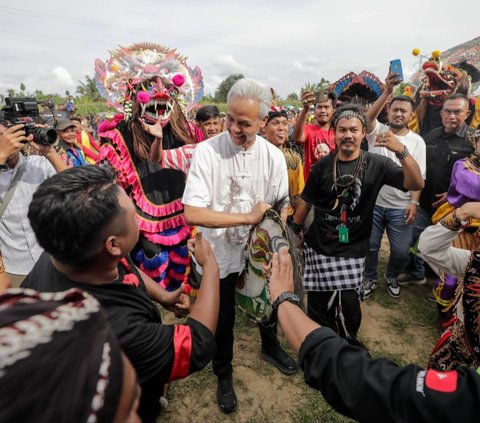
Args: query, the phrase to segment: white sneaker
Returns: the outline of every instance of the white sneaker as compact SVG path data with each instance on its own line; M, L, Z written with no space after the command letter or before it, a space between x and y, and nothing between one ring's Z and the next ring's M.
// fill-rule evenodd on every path
M393 298L397 299L400 297L400 293L401 291L400 286L397 280L397 278L387 278L385 275L385 279L387 283L387 287L389 295Z
M377 288L377 280L368 278L365 278L363 282L364 286L364 300L368 299L373 291Z

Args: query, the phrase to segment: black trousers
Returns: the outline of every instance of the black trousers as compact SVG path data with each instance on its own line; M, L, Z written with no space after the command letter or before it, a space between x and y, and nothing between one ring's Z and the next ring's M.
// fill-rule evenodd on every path
M328 308L328 304L332 297L334 291L316 292L318 291L308 291L307 296L307 315L320 325L329 327L353 344L364 346L357 338L357 334L360 327L362 316L358 294L354 289L338 290L330 308Z
M216 345L216 350L212 362L214 374L218 376L227 376L233 373L232 361L233 357L233 348L234 336L233 331L235 320L235 285L239 274L233 273L220 280L220 289L219 314L217 328L215 335ZM279 347L277 336L277 314L273 312L270 321L263 325L259 323L259 328L262 341L262 350L268 353Z

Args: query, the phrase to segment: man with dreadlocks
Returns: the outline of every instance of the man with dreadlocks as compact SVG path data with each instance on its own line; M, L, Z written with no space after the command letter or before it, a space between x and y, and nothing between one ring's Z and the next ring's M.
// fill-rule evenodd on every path
M320 159L313 167L294 218L294 228L299 234L303 229L303 225L312 205L314 206L314 221L305 234L305 260L304 285L308 293L308 315L319 324L331 327L352 343L359 342L356 337L361 321L360 298L362 294L364 268L376 197L383 185L389 185L404 191L422 189L424 184L419 167L405 146L394 136L378 136L375 146L382 146L395 153L401 164L397 165L390 158L362 151L360 147L367 128L366 117L356 105L346 105L338 109L333 119L333 123L337 153Z

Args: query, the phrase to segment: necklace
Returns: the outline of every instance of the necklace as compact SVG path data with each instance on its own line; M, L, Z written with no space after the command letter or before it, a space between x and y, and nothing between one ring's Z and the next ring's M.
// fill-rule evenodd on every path
M338 193L338 188L344 188L344 190L353 184L359 175L363 167L364 161L364 152L361 150L353 171L351 177L346 181L342 181L342 176L340 168L338 160L338 154L335 154L333 166L333 187Z

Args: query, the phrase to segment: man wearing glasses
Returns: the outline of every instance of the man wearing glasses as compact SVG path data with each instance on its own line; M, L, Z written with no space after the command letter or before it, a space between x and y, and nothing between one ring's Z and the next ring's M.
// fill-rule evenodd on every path
M420 198L420 203L414 223L414 239L415 243L423 230L431 224L431 218L437 208L446 201L446 196L450 183L452 169L455 162L468 156L473 153L473 148L467 137L467 132L475 132L472 128L467 125L466 121L470 113L468 96L462 94L454 94L446 98L440 113L442 126L432 130L425 136L426 152L426 176L425 185ZM425 273L423 261L415 256L407 272L399 275L398 280L400 284L421 283L425 281Z

